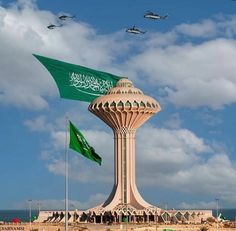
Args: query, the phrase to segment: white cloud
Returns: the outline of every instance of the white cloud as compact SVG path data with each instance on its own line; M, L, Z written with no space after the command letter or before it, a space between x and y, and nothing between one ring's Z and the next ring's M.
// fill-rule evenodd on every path
M52 132L51 135L52 141L53 139L54 148L57 149L63 149L61 148L65 147L66 137L70 137L68 136L68 132L62 131L55 131L57 132Z
M68 200L68 204L69 210L73 210L77 209L79 210L83 210L94 207L102 203L106 198L107 200L107 195L100 193L96 193L98 194L90 195L87 201ZM63 199L45 199L40 201L36 200L32 200L31 205L33 210L38 210L38 206L40 202L40 209L43 210L64 210L65 206L65 200ZM13 210L14 209L28 209L29 205L27 201L22 201L12 205Z
M179 114L176 113L171 115L169 120L167 120L164 124L165 126L164 127L171 129L177 129L181 127L181 124L182 122L180 118Z
M35 53L43 55L90 67L108 71L111 65L110 64L116 57L114 53L118 55L123 50L128 49L123 41L117 43L117 38L111 35L106 36L98 35L92 27L82 22L70 22L63 27L57 30L48 30L47 26L51 23L57 24L57 16L47 11L39 10L33 1L18 1L7 8L0 7L0 41L1 45L0 50L1 54L0 67L0 103L6 105L11 104L20 107L30 108L32 110L38 110L48 108L48 104L44 97L51 97L58 96L58 91L54 82L50 75L46 70L31 54Z
M221 197L226 201L233 200L234 196L235 187L233 183L236 173L236 167L225 152L225 148L219 144L212 142L211 144L203 139L197 136L192 132L186 129L173 129L155 128L149 125L143 127L138 131L136 144L137 170L137 182L142 186L160 187L191 194L198 194L215 196L221 193ZM97 164L90 161L75 153L70 153L69 172L70 177L77 181L84 182L90 182L113 183L113 134L98 130L82 130L82 132L90 143L101 156L104 162L100 168ZM49 171L55 174L64 175L64 159L57 155L50 159L44 158L47 162ZM55 147L60 147L57 139L51 139ZM64 139L59 135L61 141ZM60 134L59 131L54 134ZM230 195L229 199L226 195Z
M178 106L186 106L191 108L203 106L208 106L214 109L222 108L225 105L230 104L236 101L236 78L233 77L236 70L234 63L236 56L236 50L235 41L226 39L217 39L194 45L195 44L173 45L145 50L141 53L131 58L127 63L127 69L135 70L137 76L141 73L146 76L145 83L151 83L153 88L162 88L166 93L167 100ZM144 78L140 77L140 80L143 84Z
M221 36L226 37L224 36L230 37L234 37L236 33L236 28L235 30L236 22L236 16L234 15L229 15L223 16L225 15L220 15L220 16L216 18L218 22L217 25L220 29L221 33Z
M166 188L178 192L194 195L200 194L210 196L213 198L220 195L221 200L228 203L236 201L234 193L236 189L234 184L236 173L236 166L226 153L227 149L221 144L214 141L209 142L198 136L189 130L181 128L172 129L162 128L156 128L150 125L139 128L136 139L136 162L137 182L140 187ZM102 167L69 149L69 177L74 180L79 182L100 183L104 184L109 183L112 188L114 171L113 158L114 153L113 144L113 135L111 131L107 132L100 130L86 130L82 129L81 131L91 145L103 159ZM49 125L52 130L48 131L50 135L50 139L48 144L44 144L46 148L42 153L42 157L49 171L56 175L64 175L64 151L65 133L55 124Z
M0 103L6 105L11 104L36 110L48 108L48 103L45 97L58 97L58 91L54 82L44 67L33 57L31 53L36 53L62 60L87 66L121 75L125 75L141 83L145 82L145 86L160 89L165 92L167 101L179 106L194 107L208 106L214 109L219 109L236 101L236 82L234 75L236 68L234 64L236 57L235 41L231 38L235 35L236 16L202 20L193 24L180 24L165 34L159 33L151 33L146 37L146 41L127 41L125 36L119 32L107 35L99 35L96 30L86 23L75 21L71 21L60 28L52 31L46 28L49 23L57 23L57 16L47 11L39 10L34 1L19 1L9 8L0 7L0 40L1 44L0 51L3 57L0 62ZM193 35L201 38L196 44L188 42Z
M216 209L216 202L212 201L211 202L199 201L200 202L193 203L181 202L178 207L178 208L185 209Z
M77 181L82 182L107 182L112 183L113 177L113 160L113 138L112 134L103 131L95 130L80 130L85 137L91 146L95 148L96 153L98 153L102 158L102 166L100 167L97 163L92 161L73 151L69 149L69 177ZM55 174L64 175L65 171L64 170L64 159L60 155L54 154L53 158L50 159L50 163L47 164L49 171ZM63 149L63 145L65 141L65 136L63 139L63 132L58 131L54 133L53 139L51 141L53 144L54 148L60 149L59 148ZM43 153L45 157L45 150Z
M176 32L182 34L186 36L202 38L213 38L218 36L219 37L226 37L230 38L235 36L236 32L235 28L236 24L236 16L234 15L226 15L220 14L215 16L211 19L205 19L196 23L184 23L176 26L175 29Z
M32 120L28 120L24 121L24 124L32 131L39 131L39 132L43 131L47 131L51 129L51 126L46 122L47 118L44 114L43 116L40 116Z
M39 27L39 20L34 20L40 15L35 15L33 9L29 8L22 10L20 10L14 7L9 9L0 8L0 19L1 23L0 34L1 47L0 49L2 56L0 64L1 69L0 74L0 93L1 91L0 100L1 104L14 104L14 105L26 107L34 109L39 109L47 107L48 105L45 99L40 96L48 92L47 96L52 94L50 92L53 88L53 82L47 81L46 76L41 69L36 66L32 69L34 61L32 54L36 48L40 47L41 37L34 29L34 22L36 28Z
M199 113L198 118L200 119L206 124L213 127L218 125L222 123L223 121L221 120L223 119L218 116L214 114L212 114L209 112L206 111L204 112Z
M193 24L188 24L186 23L176 26L176 31L180 33L182 33L188 36L199 37L211 37L216 35L217 31L217 26L215 22L211 20L207 19L208 20L203 20L202 22Z
M193 167L196 162L200 161L202 153L207 153L212 152L211 148L205 144L204 140L198 137L193 133L186 129L178 129L174 130L166 129L160 129L149 126L143 128L138 131L137 142L137 155L139 160L137 169L139 181L142 184L148 184L152 185L165 184L165 181L161 179L156 182L157 178L152 176L164 175L172 177L177 172L183 169L187 169Z
M212 152L211 148L205 144L203 140L199 138L191 132L185 129L172 130L164 129L157 129L150 127L145 127L140 130L137 139L137 154L139 166L141 172L145 171L144 169L151 166L158 167L158 170L163 171L175 171L191 165L200 158L198 155L205 152ZM70 173L70 177L76 180L84 182L91 181L98 182L112 182L113 178L113 154L114 156L113 147L113 134L102 131L90 130L83 130L81 131L92 146L96 148L96 152L100 154L103 159L102 167L97 166L89 160L85 159L81 156L70 156L70 161L69 165ZM64 158L58 158L57 154L48 166L48 170L56 174L64 175ZM54 148L63 149L65 140L65 134L60 131L53 133L51 142L53 143ZM144 176L144 181L149 182L147 180L149 173L148 171L141 176ZM158 172L150 172L154 175ZM88 168L87 163L91 166Z
M167 188L172 190L194 195L198 195L198 194L211 196L212 198L217 197L221 198L221 200L228 203L236 201L235 193L236 187L234 183L236 179L236 168L235 164L224 151L224 149L214 144L210 145L206 145L205 141L194 134L190 131L183 129L173 130L152 128L148 127L140 130L140 137L138 137L137 156L138 154L138 166L137 170L139 183L144 186Z

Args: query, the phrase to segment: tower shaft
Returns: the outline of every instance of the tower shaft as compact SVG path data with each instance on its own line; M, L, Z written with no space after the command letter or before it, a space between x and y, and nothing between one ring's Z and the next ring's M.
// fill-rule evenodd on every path
M117 191L120 191L120 199L121 203L130 203L131 201L130 192L132 187L131 186L132 183L135 184L135 164L134 166L135 160L134 152L135 146L135 131L134 129L122 128L123 129L116 130L114 135L115 149L115 165L116 163L114 175L115 179L114 181L116 185L117 189Z
M120 195L119 199L121 203L131 203L131 200L130 191L132 191L132 187L131 184L135 184L135 164L134 166L135 160L134 152L135 146L135 131L134 129L122 128L123 129L116 130L114 134L115 150L115 165L114 178L115 176L114 184L115 184L117 189L116 189Z

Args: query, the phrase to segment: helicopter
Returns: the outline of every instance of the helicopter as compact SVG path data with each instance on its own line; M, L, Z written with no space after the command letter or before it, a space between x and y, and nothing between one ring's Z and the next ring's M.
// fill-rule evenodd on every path
M130 28L127 28L126 31L127 33L140 34L145 34L146 32L147 31L142 31L137 28L134 26Z
M66 15L62 15L58 17L60 20L65 20L70 18L71 19L75 18L75 15L71 16Z
M144 14L144 18L156 20L161 19L166 19L168 16L168 14L167 14L163 16L160 15L156 13L154 13L150 11L149 11Z
M62 25L57 25L51 24L48 26L46 27L51 30L57 27L62 27Z

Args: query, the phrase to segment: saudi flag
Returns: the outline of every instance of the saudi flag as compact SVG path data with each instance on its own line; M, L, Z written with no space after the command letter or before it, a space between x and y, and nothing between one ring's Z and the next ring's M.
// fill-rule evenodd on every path
M95 152L94 148L89 145L87 141L84 137L82 133L80 132L78 128L76 128L69 120L70 130L70 140L69 147L75 151L81 154L91 160L97 162L100 166L102 161L102 160L100 156Z
M33 54L44 66L50 73L54 79L56 83L62 98L91 102L96 98L107 93L109 89L115 86L117 81L121 78L112 74L95 70L85 67L68 63L53 59L37 55Z

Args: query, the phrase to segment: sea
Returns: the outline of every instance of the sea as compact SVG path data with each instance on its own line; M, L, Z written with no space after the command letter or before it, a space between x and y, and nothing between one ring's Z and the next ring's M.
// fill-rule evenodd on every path
M23 222L28 222L29 220L29 210L0 210L0 221L10 222L13 220L11 219L17 218L21 220ZM218 212L219 215L220 213L228 220L232 221L236 221L236 209L219 209ZM38 215L38 211L36 210L32 210L31 213L31 218L39 216ZM213 216L216 216L217 212L216 210L213 210Z
M29 222L29 219L30 215L29 210L0 210L0 221L9 222L16 218L20 219L23 222ZM32 209L31 214L32 221L34 217L38 217L39 212L37 211L39 210L33 210Z

